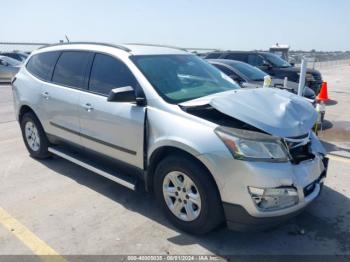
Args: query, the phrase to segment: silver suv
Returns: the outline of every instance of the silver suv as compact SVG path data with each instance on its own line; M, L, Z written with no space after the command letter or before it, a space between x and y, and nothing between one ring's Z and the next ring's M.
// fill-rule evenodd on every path
M200 58L179 49L147 45L124 45L120 46L94 43L71 43L45 47L32 53L13 81L13 91L16 111L25 144L31 156L41 159L55 154L133 190L143 184L148 191L153 191L159 204L171 222L182 230L193 233L209 232L225 221L232 230L256 230L272 226L297 214L319 196L327 168L327 159L322 145L311 129L317 116L311 104L299 97L286 91L267 88L243 90L230 78Z

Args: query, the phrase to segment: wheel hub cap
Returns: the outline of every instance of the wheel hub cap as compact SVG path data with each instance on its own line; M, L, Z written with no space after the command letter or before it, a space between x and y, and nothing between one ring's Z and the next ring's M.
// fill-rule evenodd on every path
M40 140L37 128L33 122L29 121L25 124L25 136L28 144L31 150L36 151L38 151L40 147Z
M168 207L175 216L184 221L192 221L196 219L200 215L201 207L201 198L198 190L194 182L185 174L177 171L173 171L166 175L163 181L163 192L164 198Z

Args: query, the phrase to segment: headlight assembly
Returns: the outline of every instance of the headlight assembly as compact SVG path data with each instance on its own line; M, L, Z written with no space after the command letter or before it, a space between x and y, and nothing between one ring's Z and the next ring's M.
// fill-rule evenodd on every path
M280 139L269 135L251 131L237 129L231 128L226 128L220 127L215 130L215 132L224 143L230 151L234 158L242 160L258 161L277 162L284 162L289 160L288 153L285 146Z

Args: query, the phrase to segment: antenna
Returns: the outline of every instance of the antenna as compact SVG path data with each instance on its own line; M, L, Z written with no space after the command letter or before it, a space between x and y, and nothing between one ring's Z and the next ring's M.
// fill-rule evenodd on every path
M70 41L67 35L65 35L65 37L67 41L67 42L71 42Z

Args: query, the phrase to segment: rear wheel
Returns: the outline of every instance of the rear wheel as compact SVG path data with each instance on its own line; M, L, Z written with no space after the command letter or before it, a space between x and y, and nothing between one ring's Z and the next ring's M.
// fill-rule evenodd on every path
M48 151L48 147L49 143L40 122L33 112L28 112L23 115L21 122L21 129L23 138L28 151L29 151L30 155L36 158L40 158L40 159L49 157L51 155Z
M223 215L222 206L218 191L210 173L204 167L194 160L183 156L171 156L164 159L156 168L154 186L156 197L161 207L170 221L178 228L189 233L200 234L206 233L212 230L220 224L223 220Z

